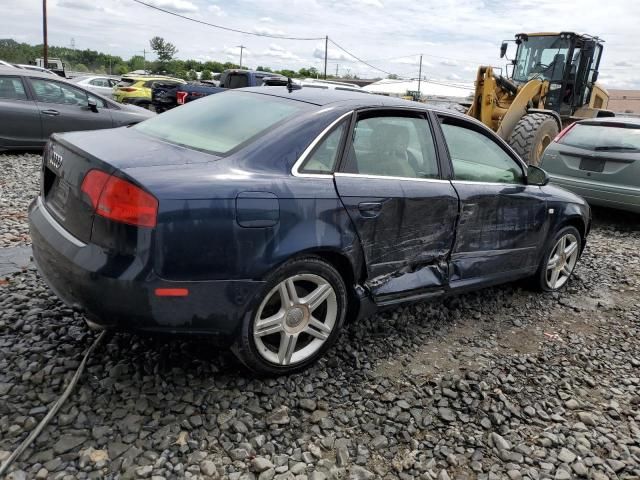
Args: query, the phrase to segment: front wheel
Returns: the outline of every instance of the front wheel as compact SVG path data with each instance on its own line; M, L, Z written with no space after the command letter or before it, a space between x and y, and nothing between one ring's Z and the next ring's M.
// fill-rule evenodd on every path
M567 226L559 230L548 245L547 251L543 257L538 271L535 277L536 286L541 290L550 292L559 290L565 287L574 270L580 255L582 244L581 236L577 229L572 226Z
M531 165L538 166L544 152L547 147L559 133L558 125L553 117L549 115L541 113L533 113L524 115L515 126L508 140L509 145L516 151L527 164Z
M265 286L253 310L245 318L233 348L234 353L247 367L256 372L269 375L289 374L304 369L316 361L336 340L346 315L347 297L345 285L339 273L329 264L315 257L309 257L289 261L268 276Z

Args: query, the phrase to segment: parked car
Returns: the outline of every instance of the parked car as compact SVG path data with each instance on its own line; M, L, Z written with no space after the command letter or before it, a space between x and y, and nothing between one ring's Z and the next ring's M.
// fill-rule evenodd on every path
M117 86L118 81L117 79L103 75L87 75L73 78L70 81L84 88L107 97L111 97L113 91L113 87Z
M14 65L8 62L1 60L0 61L0 68L5 67L11 68L15 66Z
M541 163L548 172L553 182L584 197L590 204L608 207L640 213L640 119L636 118L607 117L578 121L562 131L546 149Z
M78 86L60 77L23 69L0 67L0 150L42 148L52 133L76 130L93 130L134 124L155 115L138 107L122 105Z
M121 79L113 88L112 96L114 100L120 103L127 103L147 108L151 105L152 97L152 90L156 84L162 83L166 85L172 83L176 85L187 83L181 79L163 76L144 75L140 76L132 76L124 75Z
M214 86L205 82L191 82L184 84L176 85L171 83L167 84L157 82L152 90L152 109L157 113L161 113L172 108L209 95L226 91L224 88Z
M67 304L83 307L91 325L108 328L223 335L233 340L233 350L248 367L266 374L290 373L310 365L334 343L344 322L366 315L381 307L527 278L547 292L565 287L583 249L590 226L590 207L578 196L549 184L544 170L525 164L503 140L477 121L455 113L434 111L418 103L345 91L262 87L223 92L185 105L130 128L53 135L43 157L41 195L31 204L29 216L34 258L44 278Z
M228 69L221 73L219 87L232 89L258 86L262 86L264 79L269 78L280 77L286 81L286 77L278 74L268 72L236 69Z
M14 66L21 69L30 70L55 76L59 76L54 72L45 68L39 67L34 65L22 64L15 64Z

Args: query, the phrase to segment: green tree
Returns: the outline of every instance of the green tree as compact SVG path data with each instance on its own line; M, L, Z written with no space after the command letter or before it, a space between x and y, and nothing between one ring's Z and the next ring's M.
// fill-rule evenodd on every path
M176 47L172 43L165 41L162 37L156 36L150 40L150 44L151 48L156 54L160 65L159 69L166 69L166 65L171 61L178 51Z
M194 70L192 69L187 72L187 80L191 81L195 81L198 79L197 72Z
M277 72L275 72L288 77L296 77L298 76L296 72L292 70L287 69L283 69Z
M130 58L128 62L127 61L130 71L137 70L144 70L145 68L145 62L144 57L139 55L135 55Z
M399 78L398 75L394 74L391 74L386 78L391 79L397 79Z
M129 71L129 69L126 64L122 63L117 65L116 66L114 69L114 73L118 75L122 75L128 73Z
M87 66L82 63L78 63L73 67L76 71L81 72L88 72L89 70Z
M213 76L212 77L212 72L209 70L206 69L202 71L201 76L201 80L212 80Z

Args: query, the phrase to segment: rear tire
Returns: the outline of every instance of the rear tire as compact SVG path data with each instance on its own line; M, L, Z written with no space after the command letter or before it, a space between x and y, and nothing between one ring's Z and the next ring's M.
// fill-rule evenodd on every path
M289 374L307 368L326 352L337 340L347 312L347 291L343 280L335 268L317 257L305 257L289 261L267 276L265 285L250 312L246 314L232 350L242 363L257 373L271 376Z
M582 239L578 230L572 226L565 226L556 232L547 244L545 253L543 256L537 272L532 278L533 286L538 290L547 292L551 292L560 290L566 286L575 269L582 250Z
M557 123L554 118L549 115L541 113L532 113L522 117L513 130L508 140L509 145L514 149L527 164L538 166L545 149L558 134L559 130Z

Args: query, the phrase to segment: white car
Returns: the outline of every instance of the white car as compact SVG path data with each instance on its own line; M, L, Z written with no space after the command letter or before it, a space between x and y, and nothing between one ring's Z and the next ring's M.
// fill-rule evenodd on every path
M8 62L1 60L0 61L0 66L6 67L10 67L15 68L14 65Z
M87 89L106 96L110 98L112 93L113 87L118 83L118 79L106 76L94 75L84 76L76 77L70 80L73 83L75 83Z

